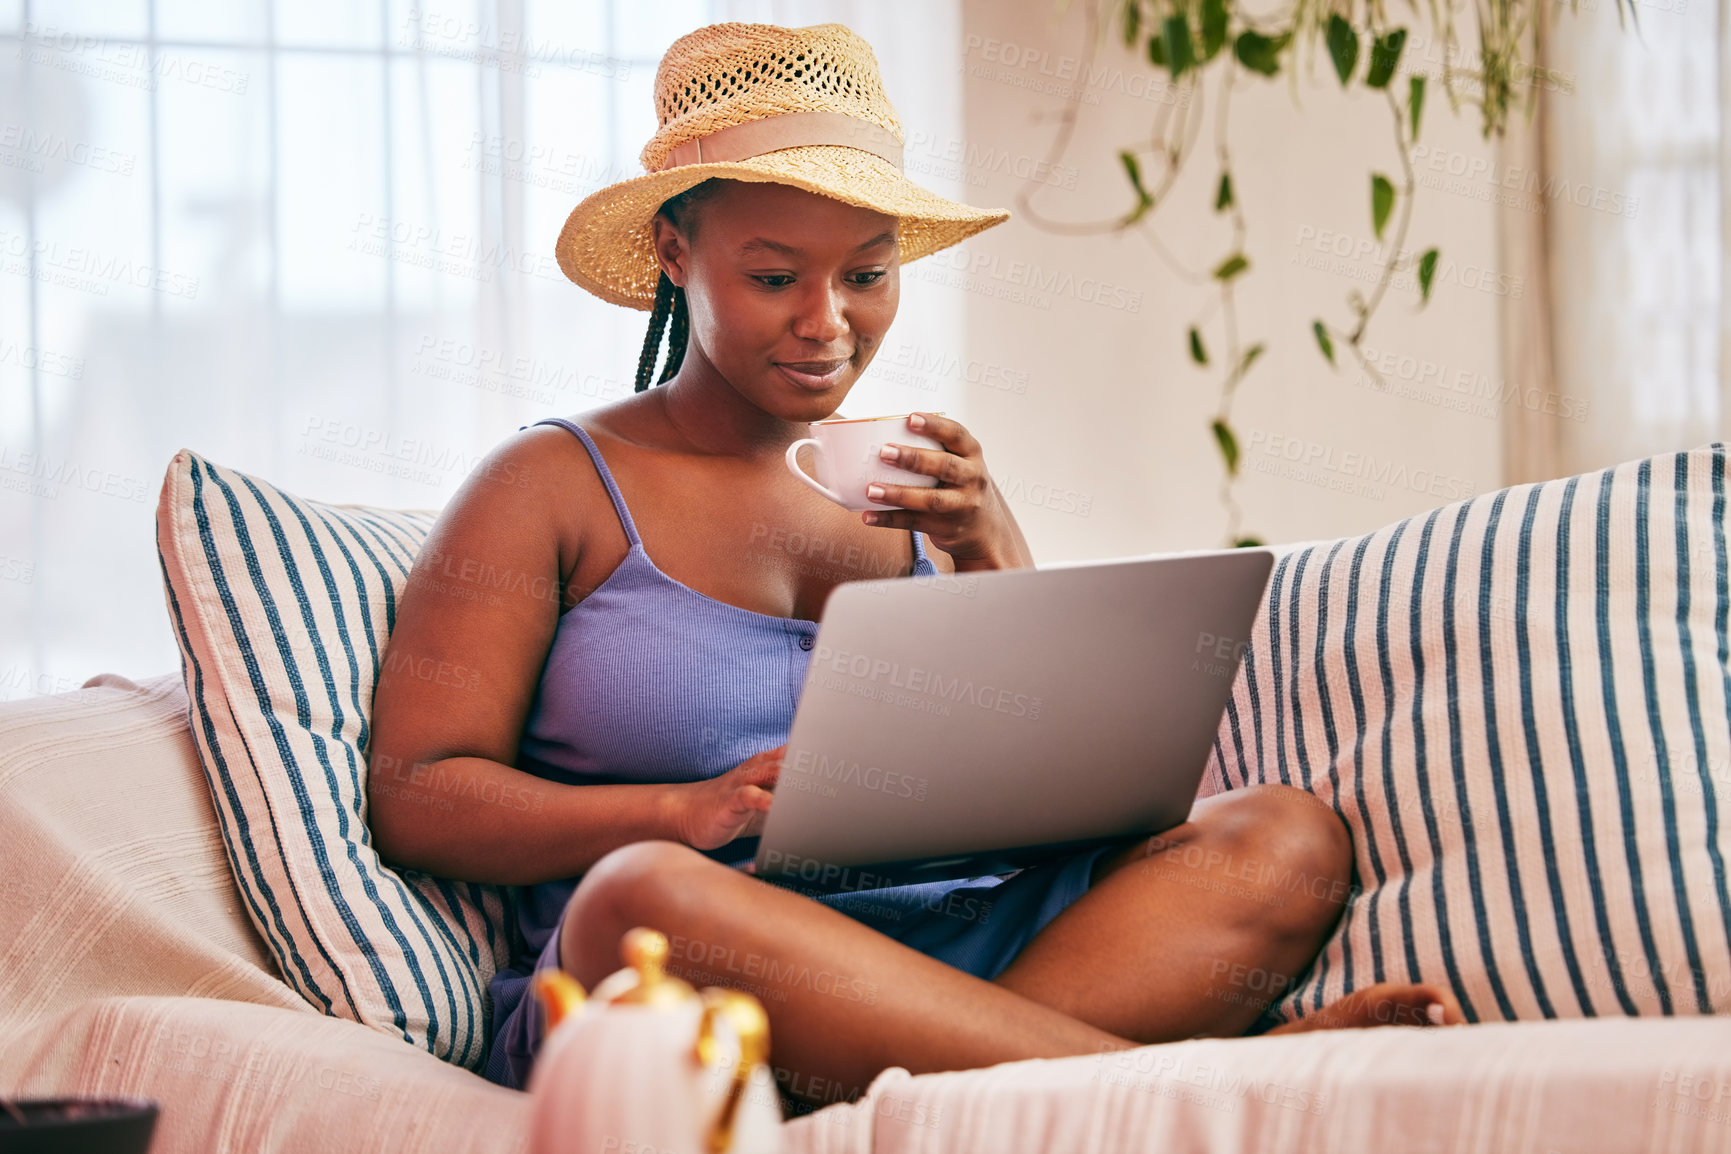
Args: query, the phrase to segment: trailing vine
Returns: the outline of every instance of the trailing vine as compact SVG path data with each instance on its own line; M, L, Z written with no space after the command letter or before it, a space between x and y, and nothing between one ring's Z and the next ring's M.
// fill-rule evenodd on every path
M1396 81L1410 29L1390 22L1382 0L1294 0L1289 11L1274 17L1246 14L1235 0L1088 0L1084 75L1092 74L1108 28L1115 24L1121 44L1167 75L1173 97L1156 110L1148 139L1117 154L1132 198L1129 209L1111 219L1079 222L1049 218L1032 202L1039 186L1029 181L1017 194L1018 207L1036 227L1064 235L1132 233L1141 237L1176 275L1214 290L1186 329L1187 354L1197 368L1219 374L1219 400L1210 428L1224 467L1219 494L1226 516L1226 542L1235 546L1261 545L1261 539L1245 533L1236 492L1241 454L1231 415L1238 389L1267 346L1264 340L1245 341L1237 306L1237 287L1251 267L1247 252L1248 225L1235 183L1229 112L1240 80L1297 77L1301 49L1310 62L1320 46L1344 91L1358 85L1385 100L1399 169L1398 182L1379 170L1369 173L1368 216L1381 253L1377 278L1367 296L1354 287L1345 298L1346 323L1312 317L1309 331L1320 355L1336 370L1344 352L1381 388L1388 384L1364 352L1365 336L1400 272L1412 271L1421 309L1429 300L1442 253L1435 245L1413 255L1407 248L1417 181L1413 160L1427 95L1427 76L1410 74L1403 91ZM1528 113L1535 93L1532 61L1541 55L1544 0L1474 0L1480 52L1474 65L1463 68L1452 0L1428 0L1425 16L1443 55L1441 84L1452 108L1478 104L1484 138L1502 134L1522 88ZM1213 103L1214 211L1228 226L1229 240L1220 258L1207 270L1189 269L1171 253L1154 228L1157 212L1195 152L1210 92ZM1080 111L1079 93L1060 112L1046 162L1057 166L1071 145ZM1633 0L1618 0L1618 14L1633 13ZM1209 353L1218 337L1219 356Z

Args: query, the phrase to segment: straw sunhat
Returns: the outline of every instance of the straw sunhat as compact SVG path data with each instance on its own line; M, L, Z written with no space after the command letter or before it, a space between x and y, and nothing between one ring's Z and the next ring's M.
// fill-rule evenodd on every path
M654 95L660 128L640 154L647 175L602 188L572 211L555 246L559 265L571 280L608 302L645 310L652 307L660 275L652 240L651 221L662 202L711 178L785 184L899 218L900 257L904 263L943 249L1008 218L1006 211L978 209L944 199L910 182L902 173L903 128L882 87L874 52L862 38L838 23L795 29L769 25L731 23L702 28L674 42L658 67Z

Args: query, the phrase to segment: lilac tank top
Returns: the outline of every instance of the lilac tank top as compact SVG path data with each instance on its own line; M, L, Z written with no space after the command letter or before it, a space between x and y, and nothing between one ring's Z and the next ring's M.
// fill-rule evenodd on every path
M710 598L663 573L647 555L616 482L587 431L567 420L554 418L536 424L555 424L575 434L589 453L615 507L630 545L627 556L600 586L562 615L520 743L519 768L552 780L574 783L672 783L710 779L787 740L818 628L818 622L759 613ZM937 574L917 532L913 534L914 574Z

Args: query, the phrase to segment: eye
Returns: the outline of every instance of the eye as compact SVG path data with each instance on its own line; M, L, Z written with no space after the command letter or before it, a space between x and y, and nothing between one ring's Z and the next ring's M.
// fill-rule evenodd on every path
M851 282L860 287L868 287L879 283L887 274L888 269L876 269L872 270L866 270L852 275Z
M781 288L793 283L794 277L789 274L765 274L761 275L754 275L753 279L769 288Z

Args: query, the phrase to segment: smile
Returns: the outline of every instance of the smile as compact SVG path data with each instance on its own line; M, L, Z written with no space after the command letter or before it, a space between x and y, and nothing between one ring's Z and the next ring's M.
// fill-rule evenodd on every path
M839 383L850 362L846 359L829 361L814 361L783 363L778 361L775 366L784 376L801 388L813 391L822 391L833 387Z

